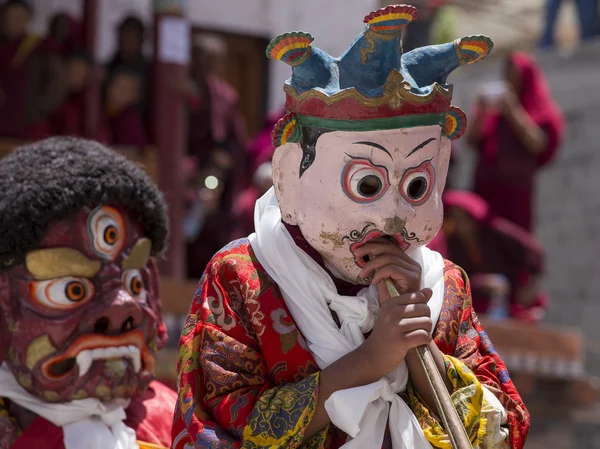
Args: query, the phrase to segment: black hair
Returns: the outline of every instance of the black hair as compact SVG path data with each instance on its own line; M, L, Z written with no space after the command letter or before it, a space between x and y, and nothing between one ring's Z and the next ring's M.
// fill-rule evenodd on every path
M118 27L119 32L123 31L124 29L129 28L137 32L143 37L145 33L145 26L142 21L138 16L129 15L123 19L120 23Z
M160 253L166 246L168 230L167 210L162 195L143 170L120 154L97 142L73 137L55 137L18 148L0 161L0 271L22 263L27 252L36 248L51 222L70 217L85 208L93 208L103 204L117 204L126 207L139 221L146 235L152 242L153 255Z
M62 21L68 20L68 18L67 14L63 12L59 12L54 15L50 18L48 27L49 31L49 34L53 35L57 30Z
M302 137L300 143L302 150L302 157L299 170L299 177L301 177L304 173L313 163L316 157L316 144L319 137L326 133L334 131L333 129L324 128L308 126L301 126Z
M34 12L33 6L28 2L24 0L8 0L1 6L2 10L3 11L4 11L11 7L21 7L27 10L31 16Z

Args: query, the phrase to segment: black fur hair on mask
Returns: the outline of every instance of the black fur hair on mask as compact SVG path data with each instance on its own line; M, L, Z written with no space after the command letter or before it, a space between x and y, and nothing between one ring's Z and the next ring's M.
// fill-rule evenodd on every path
M168 227L167 211L162 195L143 170L121 155L97 142L72 137L54 137L19 148L0 160L0 272L22 263L27 252L37 247L51 222L67 218L86 208L94 208L102 204L123 205L139 220L147 237L151 239L154 256L164 250L167 241Z

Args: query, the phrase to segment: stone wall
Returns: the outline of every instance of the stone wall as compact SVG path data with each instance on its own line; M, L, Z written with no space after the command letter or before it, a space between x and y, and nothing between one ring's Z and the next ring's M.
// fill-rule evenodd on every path
M600 42L585 47L568 56L545 53L538 54L538 59L543 66L553 93L565 115L568 129L565 141L555 162L543 171L538 180L537 193L537 236L545 246L548 256L548 273L544 283L551 296L551 303L546 322L581 328L587 339L587 367L591 373L600 376L600 294L596 282L600 276ZM492 59L463 69L454 75L456 104L468 111L479 86L484 82L500 77L502 59ZM471 184L473 159L470 149L461 148L459 164L459 185L464 188Z

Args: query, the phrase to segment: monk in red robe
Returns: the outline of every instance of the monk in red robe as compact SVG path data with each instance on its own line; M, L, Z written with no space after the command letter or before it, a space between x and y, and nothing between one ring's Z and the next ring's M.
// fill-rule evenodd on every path
M56 50L66 61L73 53L81 51L85 48L84 29L81 22L69 14L61 12L52 17L49 24L49 34L48 38L52 40L55 46Z
M28 34L28 28L32 12L30 5L22 0L8 0L1 9L0 37L0 136L22 139L32 139L45 137L51 132L46 121L62 102L66 92L64 69L59 56L53 49L50 41Z
M471 278L473 304L476 312L484 314L492 311L493 298L503 297L505 301L506 315L530 321L540 321L546 306L546 296L540 289L540 278L544 271L545 255L543 249L533 236L519 226L495 214L484 200L476 194L466 191L450 190L444 194L445 217L443 229L433 243L433 248L461 266Z
M142 114L139 107L142 85L138 72L125 66L114 72L108 83L107 91L105 127L108 133L108 139L111 145L131 146L140 148L145 146L148 140Z
M283 109L272 113L266 118L264 126L249 144L247 150L248 158L251 164L252 170L253 174L260 165L271 160L273 156L274 150L271 140L271 134L273 128L280 117L286 113Z
M238 103L238 94L230 84L218 76L219 71L227 50L225 43L219 37L208 35L196 36L192 50L191 77L185 84L186 88L182 93L188 105L188 156L194 159L201 172L200 177L205 178L204 171L217 170L220 174L220 185L219 204L196 238L188 244L187 251L188 277L196 277L202 274L203 268L217 250L229 240L232 230L232 219L231 212L234 199L248 185L251 173L245 148L246 143L245 124Z
M77 52L70 55L67 62L69 94L61 106L52 116L50 123L53 135L65 135L83 137L85 136L85 118L86 114L85 99L85 90L88 84L91 60L85 52Z
M533 219L534 215L535 180L538 170L553 160L559 147L564 131L563 117L551 94L541 69L531 56L520 52L514 52L508 57L506 65L506 83L494 87L493 91L482 92L475 107L474 120L467 133L467 141L477 151L478 159L475 175L474 191L486 201L495 213L531 232L534 227Z
M139 98L137 107L143 118L144 124L150 127L150 117L149 104L152 98L150 89L152 85L151 78L150 62L145 56L143 52L144 40L146 33L146 28L141 20L135 16L131 15L124 18L118 25L116 30L117 38L117 48L115 53L105 67L108 82L112 79L115 74L124 68L136 73L140 84L139 91Z
M188 154L195 157L200 168L209 160L213 150L217 147L225 147L232 154L238 166L244 158L244 150L246 142L245 123L238 104L238 94L232 86L218 75L227 51L226 45L219 37L202 35L195 38L192 52L191 75L186 97L189 108L189 133Z

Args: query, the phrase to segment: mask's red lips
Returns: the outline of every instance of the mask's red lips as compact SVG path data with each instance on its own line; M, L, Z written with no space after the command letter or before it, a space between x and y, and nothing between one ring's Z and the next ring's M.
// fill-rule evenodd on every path
M370 241L375 239L381 237L385 238L389 240L393 240L404 252L410 247L410 243L406 241L401 233L397 233L393 235L385 234L380 231L376 230L372 230L366 234L366 235L361 241L354 243L350 246L350 250L354 257L356 265L360 267L364 267L367 261L364 257L357 257L354 252L363 246Z

